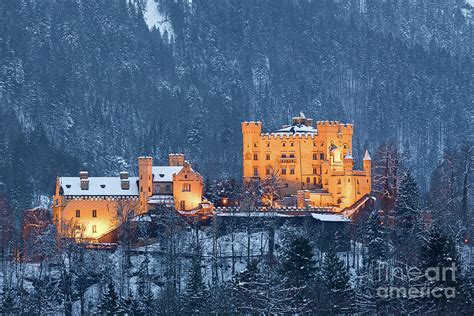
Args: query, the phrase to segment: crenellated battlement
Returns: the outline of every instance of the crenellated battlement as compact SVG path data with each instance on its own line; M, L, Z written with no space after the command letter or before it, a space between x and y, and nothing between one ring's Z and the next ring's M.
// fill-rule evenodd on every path
M347 123L341 123L337 121L318 121L316 125L317 125L317 129L319 133L338 133L352 135L353 133L353 124Z
M261 132L262 126L262 122L258 121L246 121L241 123L242 129L242 133L256 133L260 134Z
M262 133L259 137L263 140L298 140L309 139L313 140L317 139L317 134L308 134L310 133L304 134L295 134L275 133Z

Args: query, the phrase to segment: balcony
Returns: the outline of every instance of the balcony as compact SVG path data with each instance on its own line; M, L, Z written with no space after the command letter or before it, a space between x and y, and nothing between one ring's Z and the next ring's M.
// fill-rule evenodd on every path
M296 158L294 157L281 157L280 159L280 163L294 163L296 162Z

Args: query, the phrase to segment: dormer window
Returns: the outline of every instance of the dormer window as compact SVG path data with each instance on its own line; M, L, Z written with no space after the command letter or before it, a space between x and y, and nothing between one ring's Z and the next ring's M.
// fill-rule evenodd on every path
M69 184L66 185L67 188L71 188L71 185Z
M163 174L159 174L159 175L162 179L165 175Z
M102 189L106 187L106 185L105 184L101 184L100 186Z

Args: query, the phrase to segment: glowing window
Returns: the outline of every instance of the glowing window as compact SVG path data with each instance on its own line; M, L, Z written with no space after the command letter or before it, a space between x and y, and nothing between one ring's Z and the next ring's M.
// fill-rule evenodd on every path
M97 233L97 226L96 225L92 225L92 233Z

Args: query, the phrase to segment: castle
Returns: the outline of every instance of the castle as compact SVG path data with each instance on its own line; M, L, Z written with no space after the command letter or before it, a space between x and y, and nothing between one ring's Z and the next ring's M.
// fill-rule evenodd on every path
M324 209L319 211L341 212L345 211L344 215L350 216L349 211L353 212L366 203L371 189L371 159L367 150L363 159L363 170L354 170L354 159L352 155L353 125L336 122L317 122L315 127L312 119L302 116L294 117L291 124L271 133L262 133L262 122L242 122L243 148L243 182L257 180L262 181L272 177L277 179L280 203L287 197L296 201L290 206L299 208ZM104 243L117 241L117 229L121 224L124 214L141 215L163 206L173 208L184 215L204 214L212 209L212 205L203 200L203 177L193 169L182 154L170 154L168 158L168 166L153 166L152 157L138 157L138 177L131 177L128 172L122 172L114 177L89 177L88 171L81 171L78 177L58 177L52 206L53 218L59 236L79 240Z
M312 207L329 207L337 211L341 211L352 206L365 196L371 192L371 159L367 150L363 159L363 170L353 170L354 159L352 155L352 147L353 125L336 122L318 121L315 127L312 119L307 118L302 114L298 117L293 117L291 125L284 126L275 132L269 133L262 133L262 122L243 122L241 126L243 138L243 181L263 180L276 174L283 184L279 190L281 196L297 195L297 204L299 208Z
M81 171L78 177L58 177L52 206L53 218L59 236L94 242L112 242L116 240L116 230L125 214L139 215L162 206L172 207L185 214L196 210L202 207L203 181L202 176L193 169L182 154L170 154L168 166L153 166L152 157L138 157L138 177L131 177L128 172L122 172L114 177L89 177L88 171Z

